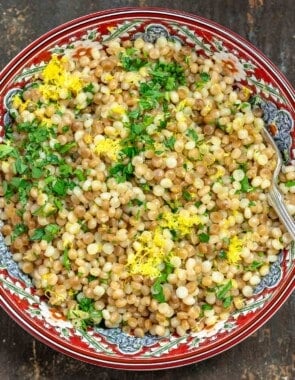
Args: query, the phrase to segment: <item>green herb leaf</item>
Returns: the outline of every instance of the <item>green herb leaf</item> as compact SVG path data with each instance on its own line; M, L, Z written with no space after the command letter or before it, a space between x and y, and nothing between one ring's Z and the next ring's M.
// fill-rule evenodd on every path
M127 54L123 54L121 53L119 57L123 68L127 71L137 71L142 67L146 65L147 65L148 62L147 61L142 59L139 57L132 57L129 55L134 55L136 51L136 49L134 49L133 52L130 52L126 51Z
M203 311L208 310L212 310L213 308L213 306L209 304L203 304L201 307L201 308Z
M28 165L25 164L23 159L19 157L18 157L15 162L15 170L17 174L22 174L28 169Z
M60 230L60 227L56 224L49 224L43 228L39 228L35 229L30 239L31 240L35 241L36 240L45 240L48 242L52 241L58 234Z
M286 182L285 183L286 188L287 187L291 187L295 186L295 180L290 180Z
M4 143L0 144L0 159L2 159L8 156L15 157L17 156L17 153L14 147L9 145L3 144Z
M191 194L191 193L186 190L185 189L182 193L182 198L183 196L184 200L189 201L191 201L193 198Z
M76 169L73 174L77 177L78 180L82 182L86 180L87 176L84 172L84 171L80 169Z
M232 303L233 299L233 297L232 296L228 296L224 298L223 301L223 307L226 308L230 307Z
M200 242L205 243L209 242L210 237L209 235L205 233L202 233L198 235Z
M37 179L41 178L43 174L43 172L40 168L36 167L32 167L31 172L31 174L32 178Z
M28 231L28 227L23 223L20 223L16 224L13 230L12 237L12 241L16 240L15 239Z
M45 233L43 228L38 228L36 229L35 229L31 237L30 236L30 240L34 240L32 241L38 240L42 240L44 235L44 233Z
M166 301L165 298L162 285L158 282L157 281L152 285L151 289L152 297L158 301L160 303L162 303Z
M94 87L93 83L90 83L84 87L83 90L85 92L94 93Z
M211 77L208 73L204 72L201 72L200 75L200 79L196 84L196 88L198 89L202 89L206 83L208 83L210 81Z
M259 261L253 261L249 266L245 267L245 270L248 271L255 271L260 268L263 264L263 262Z
M86 312L90 312L94 310L94 300L86 297L82 297L84 298L79 299L78 306L79 304L79 309Z
M186 135L191 138L191 139L197 143L198 139L198 136L196 130L192 128L191 128L186 131Z
M232 289L232 281L230 280L224 284L220 285L219 284L216 288L216 297L220 300L224 300L227 296L228 292Z
M69 260L68 254L69 250L67 249L65 249L62 256L62 261L63 265L67 271L70 271L71 267L70 258Z
M176 138L173 136L170 137L164 140L164 143L165 147L170 148L168 149L172 150L174 149L175 141L176 143Z
M64 154L68 152L73 148L77 146L77 143L74 141L61 145L63 144L57 143L54 146L54 147L60 154Z
M247 193L253 191L254 188L250 185L248 177L247 178L246 173L244 177L240 182L241 186L241 190L239 190L243 193Z
M218 257L221 259L227 259L227 252L223 250L219 252Z
M127 165L119 163L120 164L115 164L109 171L110 176L112 176L116 179L117 183L121 183L126 181L130 179L132 177L134 170L134 168L131 162L130 161Z

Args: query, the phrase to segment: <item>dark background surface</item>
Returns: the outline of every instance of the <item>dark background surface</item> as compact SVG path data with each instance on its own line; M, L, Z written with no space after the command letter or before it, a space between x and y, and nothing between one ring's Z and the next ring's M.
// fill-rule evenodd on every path
M294 342L295 310L295 299L294 294L273 318L253 335L227 352L203 362L178 369L155 372L127 372L96 367L80 362L56 352L35 340L6 315L4 311L0 309L0 380L6 380L68 380L92 379L105 380L166 380L170 379L189 380L196 379L241 380L290 380L295 378L295 347ZM293 85L295 81L294 63L295 21L295 0L174 0L150 1L146 0L136 1L104 0L100 1L80 0L58 0L54 1L38 0L0 0L0 70L4 67L17 53L29 43L52 28L62 23L85 14L105 9L126 6L162 6L191 12L215 21L229 28L249 40L268 56L281 70Z

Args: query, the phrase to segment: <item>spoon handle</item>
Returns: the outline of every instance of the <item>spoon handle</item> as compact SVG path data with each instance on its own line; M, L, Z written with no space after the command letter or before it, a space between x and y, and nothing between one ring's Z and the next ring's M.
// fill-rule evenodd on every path
M295 241L295 222L294 220L289 213L286 206L282 195L279 191L276 186L272 186L269 193L269 200L271 205L275 210L282 222L285 226L293 240Z

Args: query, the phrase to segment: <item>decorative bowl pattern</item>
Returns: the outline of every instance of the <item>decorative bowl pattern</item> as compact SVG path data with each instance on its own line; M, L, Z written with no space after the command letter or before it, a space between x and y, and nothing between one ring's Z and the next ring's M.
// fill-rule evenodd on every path
M138 338L124 334L120 329L110 329L96 328L86 331L75 328L36 294L30 279L20 271L0 235L0 304L21 326L38 339L55 349L78 359L94 364L108 367L135 370L149 370L176 367L200 361L222 352L243 340L268 320L286 300L294 288L295 260L295 246L294 241L288 249L280 253L279 260L272 265L269 273L256 288L253 297L242 310L233 313L227 321L218 322L214 327L180 337L173 335L163 338L147 335L143 338ZM52 53L65 53L82 40L85 45L104 44L113 39L133 39L139 36L147 41L152 42L161 36L192 46L202 55L219 57L231 71L237 82L251 89L255 100L264 109L264 119L286 162L294 163L295 147L295 134L293 125L294 113L294 91L289 83L273 64L254 47L240 37L213 22L188 14L160 9L124 9L120 8L85 16L67 23L46 34L31 44L16 57L0 74L0 140L5 127L9 123L12 110L10 100L12 95L26 85L34 73L41 70Z

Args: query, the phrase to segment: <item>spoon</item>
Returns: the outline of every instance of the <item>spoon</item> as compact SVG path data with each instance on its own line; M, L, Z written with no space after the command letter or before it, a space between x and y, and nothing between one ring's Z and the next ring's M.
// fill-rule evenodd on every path
M272 146L276 153L277 157L277 161L275 169L273 174L272 183L268 195L268 200L270 204L274 209L282 222L288 231L293 240L295 241L295 221L289 213L285 204L283 196L278 188L278 176L282 168L283 162L281 154L279 150L272 137L266 128L263 128L261 131L262 135L267 142Z

